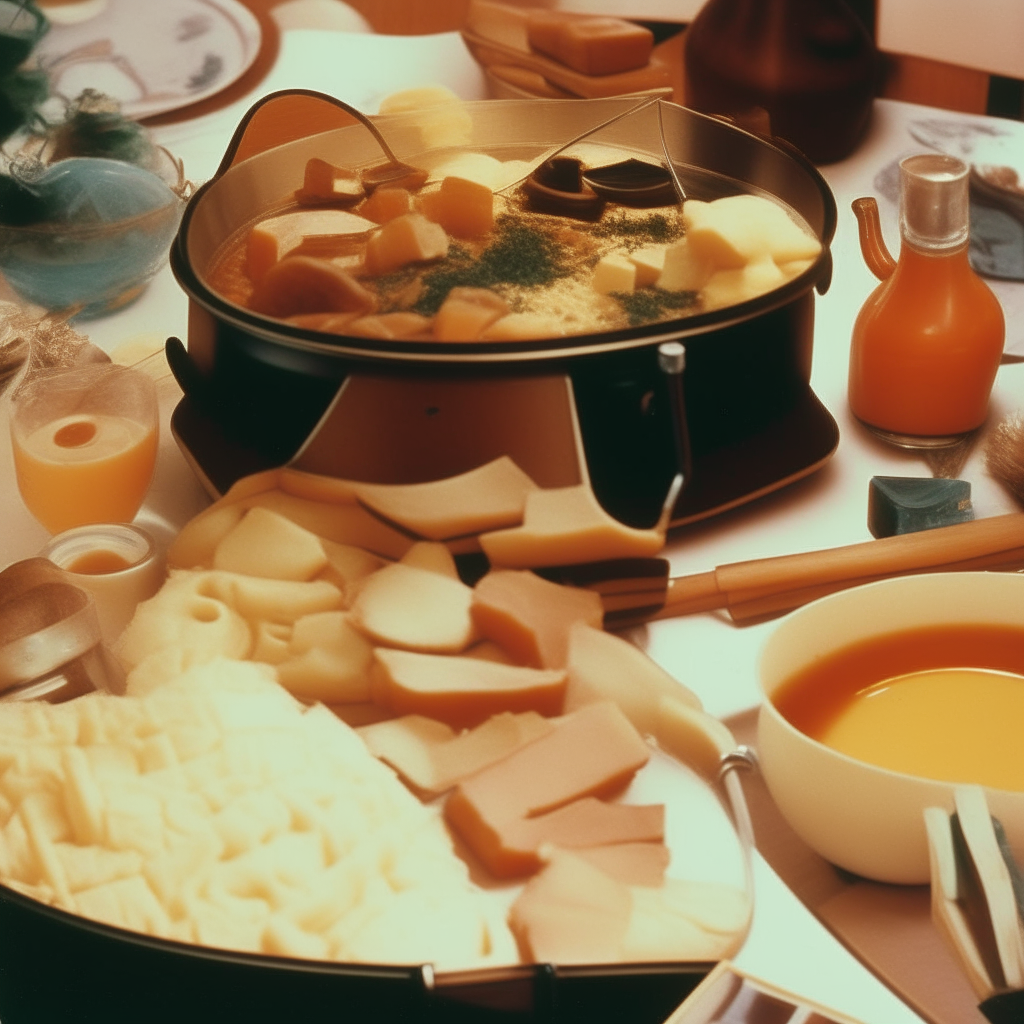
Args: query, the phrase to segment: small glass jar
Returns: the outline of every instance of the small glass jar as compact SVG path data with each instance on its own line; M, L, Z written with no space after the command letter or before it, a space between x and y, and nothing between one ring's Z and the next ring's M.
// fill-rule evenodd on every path
M163 582L165 572L164 561L151 536L139 527L129 524L92 524L63 532L52 539L40 554L65 571L70 581L94 596L102 638L105 643L113 644L131 619L137 605L155 594Z

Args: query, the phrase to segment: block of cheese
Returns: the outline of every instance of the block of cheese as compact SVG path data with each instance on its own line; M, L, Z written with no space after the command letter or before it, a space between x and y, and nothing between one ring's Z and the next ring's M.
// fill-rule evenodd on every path
M526 498L522 526L485 533L480 536L480 545L493 565L517 568L573 564L617 558L644 557L656 554L664 546L664 534L654 529L644 530L628 527L612 517L600 506L587 483L570 487L533 490Z
M387 566L363 580L352 604L353 619L359 628L378 643L410 650L437 653L456 653L462 651L478 638L470 612L473 591L460 581L435 572L399 563Z
M627 258L633 263L636 269L635 284L637 288L643 288L655 285L664 269L667 245L649 245L629 253Z
M340 210L301 210L286 213L263 220L251 229L247 238L246 259L246 271L253 283L258 284L269 269L302 243L305 237L326 235L359 237L374 229L376 225L371 221L352 212Z
M489 233L494 227L494 199L492 191L487 185L469 179L456 176L446 176L438 189L420 196L419 209L429 219L441 225L448 234L460 238L479 238Z
M492 661L378 648L373 672L372 697L395 714L419 714L434 718L456 728L471 728L504 711L535 711L541 715L552 716L561 713L566 682L565 671L538 669Z
M417 212L399 216L387 222L367 240L366 257L366 271L373 275L385 275L411 263L427 261L444 257L448 253L449 238L442 227Z
M434 338L439 341L475 341L492 324L509 313L508 303L496 293L484 288L458 287L451 290L435 315L433 326Z
M368 313L376 309L377 301L375 294L366 289L350 274L336 265L332 261L310 256L290 255L270 267L255 287L250 300L250 308L265 315L280 318L300 314L330 312L337 313L353 312Z
M691 245L689 239L685 237L667 246L665 251L662 268L656 282L658 288L669 291L700 291L718 267L706 255L697 253Z
M600 258L594 269L592 283L594 289L598 294L605 295L616 293L632 294L636 289L637 267L626 255L610 254Z
M782 206L762 196L745 194L726 197L708 202L688 200L683 204L683 219L690 247L696 257L719 269L739 269L758 257L769 256L777 263L816 258L820 250L820 241L794 221Z
M786 279L783 273L769 256L763 256L748 263L740 269L728 269L716 271L707 281L700 294L704 307L709 310L734 305L757 297L780 286Z
M568 658L569 683L566 694L566 711L571 711L590 703L603 700L614 700L641 734L656 735L659 720L659 703L662 698L679 701L699 710L701 705L696 695L677 681L635 645L616 635L579 622L570 627Z
M619 961L633 905L629 888L586 861L564 852L557 852L541 872L528 882L511 907L508 920L525 960L537 963L563 964L596 963L612 964Z
M425 538L443 540L521 522L528 493L537 488L532 480L506 455L462 474L440 480L414 484L355 484L352 488L360 501L379 515Z
M568 849L582 849L623 843L656 844L664 841L664 806L621 804L585 797L541 815L491 824L478 834L474 851L494 876L503 878L522 877L541 869L545 847L552 846Z
M570 626L581 621L597 628L601 627L603 612L600 598L595 592L552 583L527 570L491 570L473 588L472 616L481 635L496 642L523 664L552 668L564 668L568 660Z
M250 575L277 579L310 580L329 564L320 538L275 511L257 506L246 511L240 520L218 544L213 554L213 568Z
M389 764L421 793L435 795L446 791L465 778L505 757L527 743L552 730L555 723L535 712L502 712L491 717L476 727L457 735L448 724L420 715L408 715L373 724L358 730L372 753Z
M588 796L605 797L620 791L649 759L650 750L620 710L611 701L586 707L559 720L554 730L460 784L446 802L445 815L449 823L477 854L501 866L499 831L513 823L541 815ZM636 840L632 834L622 841Z
M380 225L406 214L412 213L415 209L411 192L407 189L394 186L382 186L374 191L359 207L359 214Z
M605 17L575 17L557 12L532 11L527 22L527 38L530 46L570 68L590 76L620 73L645 67L651 59L654 42L653 34L649 29L617 18Z
M328 202L355 203L364 196L365 192L360 177L349 169L338 167L320 158L310 158L305 165L303 187L295 192L295 198L301 204L314 204Z

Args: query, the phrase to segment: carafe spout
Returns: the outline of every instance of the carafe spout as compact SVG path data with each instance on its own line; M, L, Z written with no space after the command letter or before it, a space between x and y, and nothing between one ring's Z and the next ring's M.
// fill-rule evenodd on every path
M852 209L858 220L861 250L868 268L881 280L887 279L896 268L896 260L890 255L882 236L877 201L872 196L853 200Z

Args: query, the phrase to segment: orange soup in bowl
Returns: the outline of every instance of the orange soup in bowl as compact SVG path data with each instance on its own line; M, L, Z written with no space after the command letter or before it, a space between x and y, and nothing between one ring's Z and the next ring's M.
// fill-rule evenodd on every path
M803 668L775 691L772 700L779 712L799 731L839 752L882 768L938 781L975 783L1004 790L1024 791L1024 761L1020 749L1024 710L1024 628L977 623L923 627L870 638L837 650Z

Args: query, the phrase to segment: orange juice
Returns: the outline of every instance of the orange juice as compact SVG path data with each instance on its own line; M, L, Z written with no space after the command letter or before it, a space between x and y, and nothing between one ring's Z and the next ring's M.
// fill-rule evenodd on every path
M151 481L157 450L157 428L123 416L96 413L65 416L24 433L14 431L12 442L18 486L27 507L46 528L54 533L89 523L131 521L140 508Z
M1002 354L1004 327L1002 309L994 294L969 266L966 244L956 250L937 253L919 251L904 241L896 270L870 295L855 322L849 372L849 403L854 414L868 425L898 434L930 437L962 434L979 427L986 417L989 396Z

